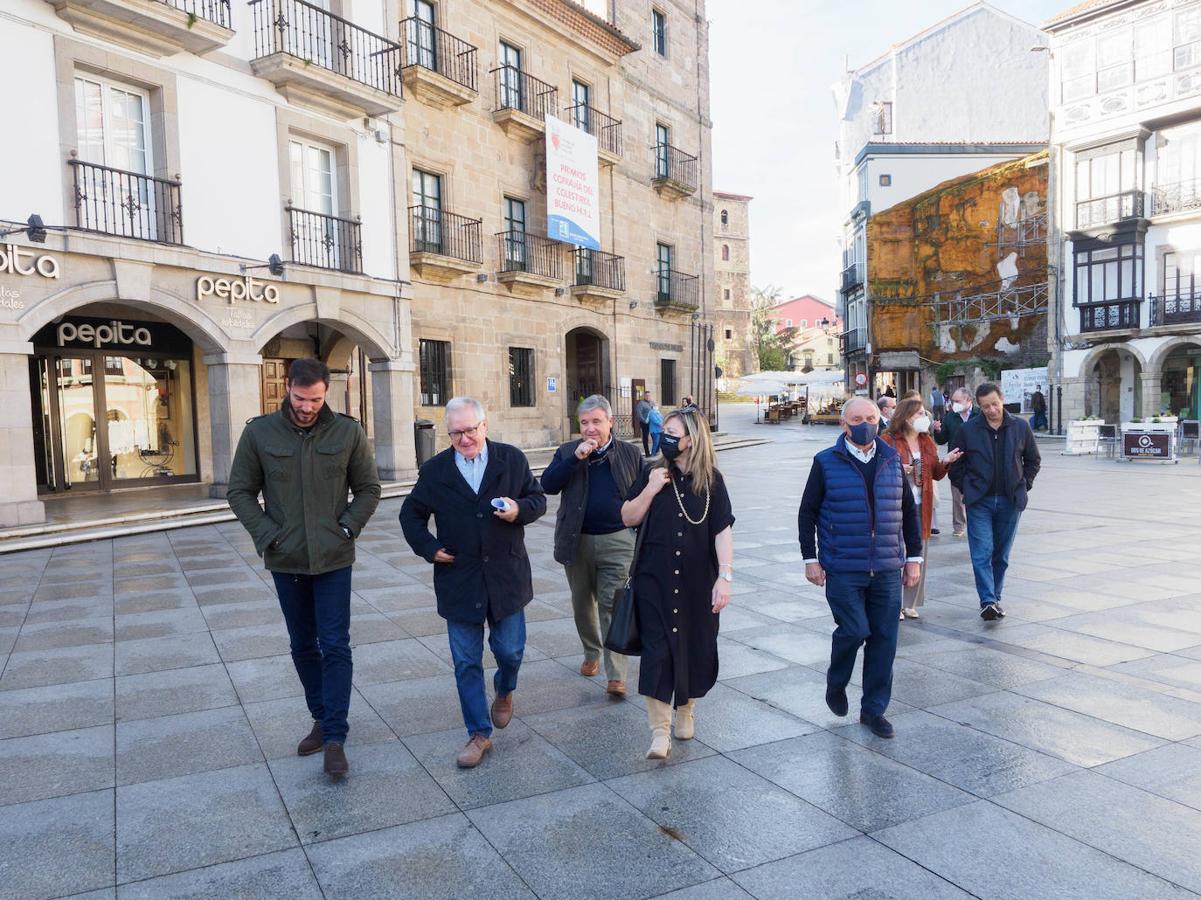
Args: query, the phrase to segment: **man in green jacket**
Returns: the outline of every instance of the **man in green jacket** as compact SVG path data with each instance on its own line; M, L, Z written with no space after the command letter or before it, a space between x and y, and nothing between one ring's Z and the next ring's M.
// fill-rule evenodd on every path
M325 403L330 374L327 366L315 359L297 359L290 365L286 382L286 398L277 412L251 419L242 434L231 469L227 497L232 510L254 540L255 548L272 574L290 638L291 653L313 720L311 731L297 746L299 756L324 751L324 770L331 776L344 776L349 769L344 750L353 669L349 637L351 579L355 541L379 503L381 487L365 433L353 418L332 412Z

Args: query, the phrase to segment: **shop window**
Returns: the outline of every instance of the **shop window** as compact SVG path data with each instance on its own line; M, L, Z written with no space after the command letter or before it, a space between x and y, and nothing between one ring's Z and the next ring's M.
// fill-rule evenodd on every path
M451 374L450 370L451 348L450 342L420 339L419 345L420 389L420 403L424 406L443 406L451 398Z
M534 350L529 348L521 348L511 347L509 351L509 371L510 407L532 407L536 405L535 400L533 383L534 377Z

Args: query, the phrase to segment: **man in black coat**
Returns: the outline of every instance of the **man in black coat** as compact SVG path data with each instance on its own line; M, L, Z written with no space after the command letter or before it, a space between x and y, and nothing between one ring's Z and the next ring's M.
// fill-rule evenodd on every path
M933 423L933 438L937 444L954 446L954 442L960 430L968 421L979 416L979 411L972 401L972 394L966 388L960 387L951 394L951 407L940 420ZM962 494L953 482L951 489L952 503L953 536L964 537L967 526L967 519Z
M546 512L546 499L522 452L515 447L487 440L486 414L481 402L466 397L452 399L446 406L445 421L452 445L422 465L417 483L403 504L399 516L406 541L417 554L434 565L434 584L438 613L446 620L461 709L470 739L456 760L464 769L477 766L491 746L492 727L505 728L513 716L513 697L526 639L524 608L533 597L531 568L524 542L524 528ZM484 684L483 639L485 620L489 627L489 645L499 665L494 679L495 699L489 712ZM434 516L436 534L429 531L429 517Z
M985 382L976 389L976 402L982 414L965 422L955 437L953 447L963 451L963 456L949 467L951 480L962 493L967 512L969 545L982 619L992 621L1004 616L1001 599L1008 557L1022 512L1027 506L1027 495L1040 469L1041 461L1034 436L1027 421L1005 411L1003 394L997 385Z

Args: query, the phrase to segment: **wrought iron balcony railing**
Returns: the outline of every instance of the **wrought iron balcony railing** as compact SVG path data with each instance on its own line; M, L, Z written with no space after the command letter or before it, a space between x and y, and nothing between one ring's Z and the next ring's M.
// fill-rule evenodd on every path
M1201 323L1201 294L1189 291L1170 292L1162 296L1150 296L1150 322L1151 326L1197 323Z
M230 0L160 0L167 5L193 16L227 28L231 28Z
M860 351L866 349L866 328L861 326L849 329L841 334L842 344L842 353L844 356L852 352Z
M524 231L511 230L497 234L501 273L520 272L556 279L561 278L561 244L541 236Z
M574 251L575 265L575 274L574 285L579 286L591 285L617 291L626 291L624 258L610 253L583 248Z
M291 262L350 273L362 273L360 221L286 206L289 219L290 242L292 251Z
M1152 215L1162 215L1194 211L1201 208L1201 180L1191 180L1155 187L1152 193Z
M482 221L447 212L436 207L416 206L409 208L410 220L410 253L426 252L474 263L481 263L481 235Z
M699 280L698 276L667 269L660 269L657 278L656 306L676 306L696 309L699 305Z
M841 292L848 293L864 283L864 263L860 262L852 262L844 268L841 274Z
M492 70L495 79L497 110L511 109L522 113L541 121L548 115L557 115L557 88L532 76L514 66L506 65Z
M601 151L617 156L622 156L622 121L615 119L587 104L577 104L567 108L572 124L597 138L598 146Z
M654 148L655 157L654 172L655 181L672 181L686 186L693 191L698 188L698 158L691 155L669 144L657 144Z
M77 226L81 229L125 237L171 244L183 244L181 182L173 179L165 179L100 165L73 158L67 161L72 168Z
M411 17L401 21L403 57L402 67L418 66L437 73L473 91L477 91L477 47L441 29L422 19Z
M1076 228L1083 229L1104 225L1132 218L1142 218L1144 214L1144 192L1140 190L1130 190L1124 192L1077 202L1076 207Z
M254 23L255 59L284 53L394 96L401 96L402 46L304 0L250 0Z
M1106 303L1079 305L1081 333L1117 329L1138 329L1140 325L1141 300L1133 299Z

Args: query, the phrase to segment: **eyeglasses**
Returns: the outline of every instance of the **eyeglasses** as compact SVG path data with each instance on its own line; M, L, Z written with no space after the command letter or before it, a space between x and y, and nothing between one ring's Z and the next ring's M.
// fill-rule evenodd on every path
M464 437L475 437L482 423L473 426L461 430L448 432L450 439L457 442Z

